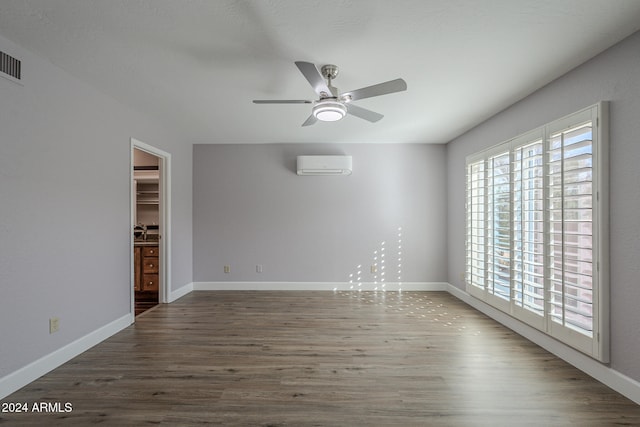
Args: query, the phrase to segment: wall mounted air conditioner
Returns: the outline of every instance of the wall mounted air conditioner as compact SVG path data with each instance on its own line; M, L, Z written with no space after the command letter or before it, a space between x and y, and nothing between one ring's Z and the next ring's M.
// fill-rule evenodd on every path
M350 175L352 172L352 156L334 155L307 155L305 156L297 156L297 175Z

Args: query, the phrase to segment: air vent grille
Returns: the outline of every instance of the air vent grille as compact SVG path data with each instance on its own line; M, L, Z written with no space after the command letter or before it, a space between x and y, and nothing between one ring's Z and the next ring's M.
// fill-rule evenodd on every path
M21 80L21 61L1 51L0 52L0 72L17 80Z

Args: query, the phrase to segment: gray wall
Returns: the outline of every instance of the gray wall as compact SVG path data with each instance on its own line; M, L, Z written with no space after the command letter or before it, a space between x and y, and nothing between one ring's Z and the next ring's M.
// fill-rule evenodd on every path
M465 255L464 250L465 156L590 105L602 100L610 100L610 222L611 368L640 381L640 365L637 358L640 353L640 281L640 222L638 218L640 205L640 32L636 34L591 60L455 140L447 145L448 224L449 260L448 281L457 287L464 288L460 275L464 269Z
M363 282L374 281L370 271L374 251L385 241L388 265L397 266L397 228L402 226L402 282L437 282L446 279L446 271L445 152L444 145L394 144L264 144L260 145L194 145L194 282L227 281L346 282L359 264L363 265ZM296 155L344 154L353 156L353 174L349 176L296 176ZM397 268L387 272L387 282L397 281ZM231 274L224 274L224 264L232 266ZM256 264L263 264L263 273L256 273Z
M191 214L191 180L192 150L189 144L180 144L177 135L161 123L128 108L81 82L60 69L0 37L0 46L23 60L24 87L0 77L0 378L125 315L130 311L130 138L134 137L173 154L173 261L172 278L174 288L191 283L192 245ZM60 317L60 332L49 335L48 319L54 316Z

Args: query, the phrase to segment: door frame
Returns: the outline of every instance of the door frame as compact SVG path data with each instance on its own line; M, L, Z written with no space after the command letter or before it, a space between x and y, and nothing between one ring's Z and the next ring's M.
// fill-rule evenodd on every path
M136 219L134 215L136 199L136 194L134 174L134 148L144 151L159 158L159 262L160 266L159 273L159 303L169 303L171 284L171 162L171 154L131 137L130 154L130 227L129 231L130 239L130 285L131 297L130 312L135 320L135 295L134 291L135 281L134 256L134 240L133 229Z

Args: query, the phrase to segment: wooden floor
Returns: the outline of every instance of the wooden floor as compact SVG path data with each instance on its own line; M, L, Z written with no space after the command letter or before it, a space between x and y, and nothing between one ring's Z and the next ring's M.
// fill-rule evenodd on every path
M134 304L135 316L137 316L156 306L159 302L159 297L157 289L156 291L135 291L134 296Z
M578 426L640 425L640 406L622 396L445 293L293 292L207 292L194 292L169 305L161 305L138 317L135 324L3 400L5 402L72 404L71 413L0 413L0 426L86 426L94 424L109 426L163 425L286 426Z

